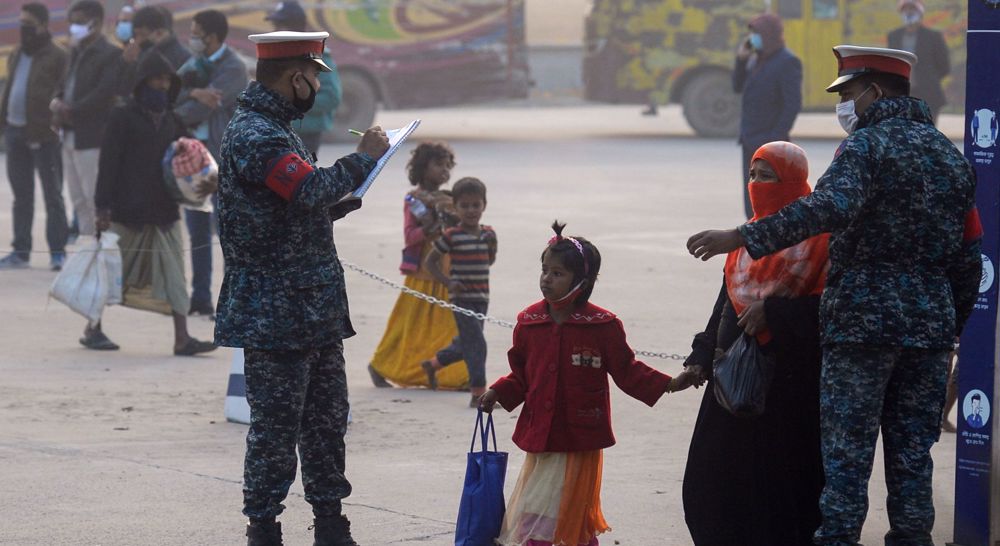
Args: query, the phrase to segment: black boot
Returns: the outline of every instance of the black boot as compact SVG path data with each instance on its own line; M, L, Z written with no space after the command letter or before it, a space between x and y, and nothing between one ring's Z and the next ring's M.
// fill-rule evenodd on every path
M247 546L282 546L281 523L272 520L252 520L248 523L246 533L247 539Z
M345 516L339 514L330 516L316 517L312 527L314 530L314 546L359 546L351 536L350 527L350 523Z

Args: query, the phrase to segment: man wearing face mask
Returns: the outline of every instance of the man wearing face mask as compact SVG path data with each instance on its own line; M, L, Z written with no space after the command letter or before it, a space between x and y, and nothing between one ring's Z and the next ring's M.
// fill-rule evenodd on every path
M247 546L281 546L281 526L275 519L284 509L283 501L296 475L296 447L300 455L305 499L313 508L316 546L356 546L340 501L352 492L345 474L345 445L348 405L342 340L353 335L342 268L334 245L332 223L345 212L337 206L343 196L361 185L389 146L385 133L376 126L361 136L356 152L343 157L330 167L318 167L292 125L312 108L319 86L318 71L331 69L321 60L327 33L276 32L249 36L257 48L256 78L239 97L238 108L223 137L219 177L219 234L225 261L225 276L217 307L216 341L219 345L244 348L247 398L251 412L244 471L244 514L248 517Z
M52 130L49 103L54 96L66 68L68 57L65 51L54 43L48 31L49 13L45 5L36 2L23 5L20 18L20 44L8 58L8 74L0 103L0 129L5 135L7 172L13 195L13 252L0 259L0 269L28 268L32 242L31 234L34 214L35 172L39 175L46 208L46 235L50 252L50 269L59 270L63 264L68 231L66 210L62 194L62 172L58 134Z
M759 147L771 141L790 141L790 131L802 106L802 65L800 60L785 47L782 21L776 14L766 13L755 17L748 24L750 34L738 49L732 79L734 92L741 94L741 112L739 142L742 147L743 197L745 216L749 219L754 215L748 191L750 159Z
M223 134L235 111L238 96L248 83L246 64L225 43L229 28L226 16L217 10L205 10L195 14L191 24L189 47L194 55L177 71L184 85L174 111L195 136L204 143L217 162L221 163L220 151ZM185 219L190 237L192 270L192 289L190 313L212 316L214 311L211 289L213 213L185 209Z
M123 27L121 20L116 28L116 34L120 40L128 29L129 38L122 54L123 65L120 94L125 98L129 97L138 81L137 69L150 55L157 54L165 57L176 71L191 57L191 52L182 45L173 32L171 14L161 6L147 6L136 11L127 28Z
M98 210L98 229L118 234L122 257L122 290L123 306L170 315L174 325L173 354L179 356L189 356L214 350L216 346L211 341L200 341L190 336L187 327L188 300L184 275L183 244L177 203L167 191L164 181L163 158L168 146L186 133L183 125L171 111L170 106L180 90L180 82L168 60L158 53L145 56L138 68L138 83L126 102L112 110L102 145L95 202ZM84 345L92 349L113 350L119 348L103 332L100 323L84 330Z
M101 32L104 15L103 5L94 0L80 0L71 6L68 13L71 54L69 71L62 88L50 104L54 125L63 131L62 155L64 175L79 223L80 235L95 235L94 193L96 184L100 147L109 113L119 84L121 50L110 43Z
M115 28L115 36L122 46L122 70L121 87L119 91L120 96L125 97L130 93L129 87L134 76L134 67L142 50L140 44L134 38L133 20L135 15L135 9L129 5L125 5L120 9Z
M925 9L921 0L899 0L898 9L904 25L888 33L888 44L890 48L908 51L916 55L920 61L918 65L914 66L912 77L911 96L923 99L931 109L932 116L936 123L940 111L946 102L941 82L950 72L950 64L949 51L942 34L923 25L922 20Z
M324 51L323 56L324 63L334 69L329 72L320 72L319 79L321 84L313 106L300 123L296 124L296 129L306 145L313 154L317 154L322 141L322 136L333 129L335 114L342 100L342 85L335 65L329 51ZM307 23L306 12L296 0L282 1L264 18L271 23L275 32L284 30L302 32L306 31Z
M982 231L974 201L976 184L972 167L954 144L934 127L927 103L908 95L911 69L918 59L908 51L838 45L835 49L840 75L826 90L840 94L837 116L848 135L812 194L787 205L778 214L729 230L700 232L689 239L688 250L702 260L743 246L756 259L821 233L830 232L830 269L820 311L823 358L821 385L822 447L826 484L820 501L823 521L813 540L820 545L857 545L867 509L867 487L879 430L883 438L890 527L885 544L930 546L934 519L931 447L940 435L941 410L945 399L948 354L971 312L978 293L981 269L980 242Z
M133 20L135 12L133 6L125 5L120 9L115 28L115 35L123 47L127 46L131 43L134 43L133 36Z

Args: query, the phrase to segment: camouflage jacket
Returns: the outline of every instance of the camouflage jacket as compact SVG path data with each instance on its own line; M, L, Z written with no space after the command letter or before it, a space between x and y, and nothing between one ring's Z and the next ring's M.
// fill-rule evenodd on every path
M365 154L351 154L338 160L331 168L315 167L311 155L289 123L303 116L285 98L253 81L239 98L238 107L224 134L219 171L219 233L224 259L225 275L218 302L215 340L219 345L270 350L298 350L325 346L354 334L349 316L344 277L334 243L330 208L344 195L361 184L376 162Z
M974 204L975 180L973 169L959 150L933 126L927 105L918 99L899 97L876 101L860 117L858 129L843 142L828 170L820 178L813 193L783 208L779 213L739 228L751 256L755 258L783 249L820 233L831 232L830 247L831 268L819 311L823 344L852 343L913 348L949 349L972 309L978 293L981 269L980 240L981 230Z

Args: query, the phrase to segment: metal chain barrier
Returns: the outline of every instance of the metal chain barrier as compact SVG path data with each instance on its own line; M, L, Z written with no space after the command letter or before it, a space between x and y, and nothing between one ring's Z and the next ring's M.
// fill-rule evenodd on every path
M412 289L367 270L355 264L340 259L340 262L344 267L401 292L455 312L506 328L511 329L515 326L514 322L503 320L470 310ZM685 361L688 356L675 353L656 352L641 350L634 350L637 356L667 360ZM66 251L67 255L98 251L87 249L81 249L73 251ZM218 241L193 248L197 249L213 246L219 246ZM158 252L150 249L135 249L131 251L146 252ZM31 251L30 254L49 254L49 251ZM183 253L189 252L192 248L184 248Z
M506 328L513 329L516 323L499 319L458 306L437 298L412 289L403 285L366 270L356 265L340 259L341 264L346 268L354 271L385 285L417 298L461 314L501 326Z
M359 266L341 259L341 263L344 267L398 291L461 314L511 329L515 326L514 322L506 321L454 305L448 302L412 289L367 270ZM679 354L636 350L635 354L639 356L668 360L684 361L688 357Z

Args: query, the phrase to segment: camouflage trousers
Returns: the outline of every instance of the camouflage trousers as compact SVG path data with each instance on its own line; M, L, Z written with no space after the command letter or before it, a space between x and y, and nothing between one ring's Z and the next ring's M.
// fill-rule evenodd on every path
M340 514L341 499L351 494L351 486L345 476L345 436L348 413L348 397L342 341L324 348L298 351L245 350L246 393L251 412L251 422L247 436L244 475L244 514L251 518L272 518L284 510L283 501L295 479L297 462L296 448L301 459L302 481L306 499L317 516Z
M883 439L886 484L888 492L887 505L890 529L885 538L885 546L932 546L931 535L934 519L932 492L933 462L929 451L939 437L941 416L946 388L948 351L838 344L824 347L820 394L822 450L826 482L820 500L823 521L815 536L814 542L821 545L854 546L859 544L860 534L868 509L868 483L872 471L875 447L880 428Z

